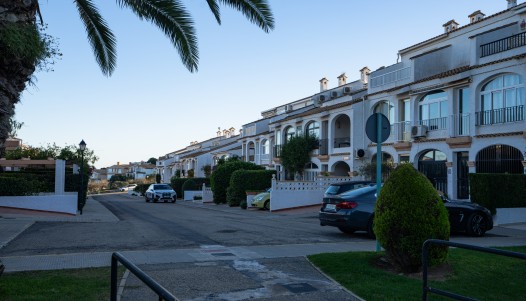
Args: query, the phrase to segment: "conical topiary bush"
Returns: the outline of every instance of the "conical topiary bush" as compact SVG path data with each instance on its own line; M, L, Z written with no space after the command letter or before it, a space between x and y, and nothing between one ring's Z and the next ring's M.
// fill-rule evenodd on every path
M430 181L410 164L403 164L394 169L385 183L378 198L375 209L374 231L379 242L386 251L389 260L394 266L407 273L419 271L421 267L422 244L428 239L434 239L449 240L450 227L446 208ZM429 264L434 265L444 262L447 257L448 248L441 246L431 246L429 254Z

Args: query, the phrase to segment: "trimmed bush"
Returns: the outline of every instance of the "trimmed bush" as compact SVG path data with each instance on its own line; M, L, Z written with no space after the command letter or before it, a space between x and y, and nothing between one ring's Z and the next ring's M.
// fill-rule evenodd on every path
M198 190L196 182L192 179L188 179L183 183L182 188L183 194L184 192L185 191L189 191Z
M40 183L32 179L28 179L20 177L0 177L0 196L23 196L37 194L40 192Z
M386 252L391 263L405 273L415 272L421 269L421 256L423 243L428 239L434 239L449 240L450 228L447 211L437 192L431 183L423 174L419 172L410 164L402 164L392 171L389 178L385 183L381 191L376 204L373 228L378 240ZM429 255L430 265L438 265L447 259L448 248L443 246L431 246Z
M178 198L179 198L183 197L183 193L184 191L183 186L185 182L189 180L188 178L179 178L175 176L171 178L170 183L172 188L176 191ZM210 179L208 178L193 178L190 180L194 181L195 185L195 189L186 189L189 190L201 190L203 184L207 185L205 186L210 186Z
M237 170L243 169L248 170L264 170L264 168L253 163L248 162L236 161L230 161L223 164L219 165L215 171L212 174L210 179L211 183L211 187L213 194L214 203L219 204L227 202L226 193L228 187L230 183L230 179L233 172Z
M494 214L496 214L496 208L507 208L526 207L526 175L522 174L469 174L470 190L471 201L479 204L489 209Z
M134 189L134 191L139 193L140 195L144 195L146 191L151 184L138 184Z
M227 203L231 206L239 206L244 200L246 203L246 191L253 190L264 190L270 188L271 184L272 175L277 173L275 170L237 170L232 173L229 186L227 190Z

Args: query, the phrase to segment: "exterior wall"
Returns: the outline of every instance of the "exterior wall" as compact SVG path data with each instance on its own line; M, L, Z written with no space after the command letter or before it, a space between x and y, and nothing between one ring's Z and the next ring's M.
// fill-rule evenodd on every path
M5 207L26 209L43 211L65 213L73 215L76 215L77 209L77 193L65 193L61 195L26 196L21 197L17 196L6 196L0 197L0 207Z

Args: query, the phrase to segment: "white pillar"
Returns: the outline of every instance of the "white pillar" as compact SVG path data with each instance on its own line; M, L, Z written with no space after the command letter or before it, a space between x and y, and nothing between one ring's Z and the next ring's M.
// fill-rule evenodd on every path
M60 195L64 195L65 193L65 161L63 160L55 160L55 194Z

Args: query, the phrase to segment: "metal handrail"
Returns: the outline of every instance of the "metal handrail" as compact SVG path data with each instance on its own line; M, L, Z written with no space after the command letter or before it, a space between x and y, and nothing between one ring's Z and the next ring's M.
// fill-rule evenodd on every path
M429 287L428 284L427 270L428 262L429 245L433 244L453 247L460 248L504 256L517 258L526 260L526 254L515 252L490 248L471 245L435 239L429 239L424 242L422 250L423 280L423 291L422 300L427 301L427 293L429 292L433 293L453 299L459 300L474 301L478 301L475 299L460 295L446 291Z
M117 301L117 272L118 262L121 262L124 266L144 283L159 296L159 301L165 300L168 301L177 301L178 299L174 296L167 290L158 283L152 278L118 252L114 252L112 255L111 264L111 294L110 301Z

